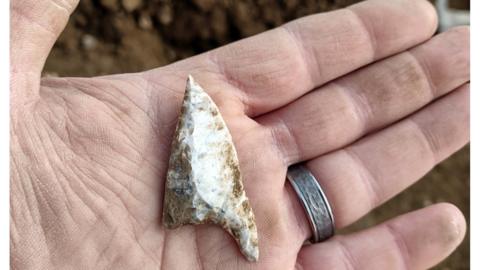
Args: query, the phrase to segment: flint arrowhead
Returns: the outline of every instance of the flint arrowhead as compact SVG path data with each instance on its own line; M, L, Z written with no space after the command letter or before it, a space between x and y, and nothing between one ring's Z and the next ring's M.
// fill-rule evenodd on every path
M176 228L183 225L192 224L216 224L222 226L237 242L241 251L249 261L257 261L259 255L257 230L252 209L244 191L237 154L229 131L216 105L204 90L189 76L180 116L175 132L169 164L165 189L163 216L163 223L168 228Z

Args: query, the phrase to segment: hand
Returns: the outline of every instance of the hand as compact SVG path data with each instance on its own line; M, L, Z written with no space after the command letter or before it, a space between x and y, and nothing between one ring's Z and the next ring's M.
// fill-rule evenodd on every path
M426 1L369 1L338 11L305 17L264 33L165 67L139 73L90 78L39 78L49 51L77 2L73 0L12 1L11 74L11 261L13 269L378 269L427 269L443 259L462 241L466 226L462 214L451 204L439 204L406 214L361 232L335 237L323 243L301 247L312 234L296 195L285 181L287 166L304 161L319 181L331 203L338 228L347 226L416 181L436 164L466 144L469 138L469 28L457 28L431 38L437 26L435 11ZM259 232L260 258L259 263L249 263L241 255L233 239L216 225L189 226L167 231L161 224L163 189L171 141L184 91L187 74L192 74L217 103L233 136L238 152L246 190L254 211Z

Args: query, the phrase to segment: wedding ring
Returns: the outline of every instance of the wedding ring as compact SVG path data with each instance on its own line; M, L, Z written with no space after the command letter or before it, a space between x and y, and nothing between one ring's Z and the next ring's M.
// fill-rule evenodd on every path
M311 227L313 232L313 235L310 241L313 243L317 243L325 240L334 235L334 220L330 205L323 191L318 182L310 171L303 165L298 164L289 167L287 173L287 178L298 196L305 210Z

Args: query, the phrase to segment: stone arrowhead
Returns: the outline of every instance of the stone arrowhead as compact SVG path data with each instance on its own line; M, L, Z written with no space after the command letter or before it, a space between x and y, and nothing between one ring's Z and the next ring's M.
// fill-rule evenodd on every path
M216 105L204 90L189 76L179 121L175 132L169 164L165 189L163 216L163 223L168 228L174 228L188 224L203 224L207 223L220 225L235 238L242 252L249 261L257 261L259 256L257 230L252 209L247 198L243 187L237 154L229 131Z

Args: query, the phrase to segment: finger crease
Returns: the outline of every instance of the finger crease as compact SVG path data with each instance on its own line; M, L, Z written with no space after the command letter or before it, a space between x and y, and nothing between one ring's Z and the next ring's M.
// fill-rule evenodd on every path
M30 16L19 7L18 7L14 5L12 7L12 13L15 13L29 22L37 26L42 30L43 30L49 35L53 37L56 37L56 33L53 30L46 26L40 23L36 20Z
M198 229L195 229L194 232L195 235L194 236L195 242L194 240L196 252L196 258L197 264L199 268L197 269L202 270L206 269L205 268L203 264L202 255L201 257L200 250L198 236Z
M422 59L421 55L417 55L410 51L405 52L413 61L415 63L419 66L421 74L422 72L424 76L426 79L429 86L429 90L431 95L432 100L437 97L438 92L437 88L433 83L431 72L429 67L426 61Z
M69 3L67 2L69 1L61 0L51 0L51 3L59 8L65 12L68 17L73 9L74 5Z
M309 50L305 47L305 43L301 42L302 38L298 36L301 33L296 23L290 23L292 24L287 24L278 28L283 30L287 35L290 40L295 44L296 50L301 59L305 70L308 75L310 85L308 89L316 87L315 83L314 74L319 74L319 65L317 57L313 57L307 58L307 52L311 50ZM314 63L313 62L313 66L308 59L312 59ZM290 29L295 28L297 29Z
M336 81L330 83L331 85L336 86L340 89L343 95L348 101L355 115L355 119L357 120L357 124L359 128L359 134L364 134L369 128L369 120L371 115L373 114L371 106L366 98L358 98L354 97L359 95L352 94L355 92L353 88L348 87Z
M369 42L371 49L371 55L372 61L378 58L377 53L378 55L378 46L376 36L374 31L370 24L365 21L360 15L353 10L347 8L346 10L350 12L358 23L359 23L360 27L363 28L364 32L366 33L368 37L370 42Z
M411 254L408 248L408 246L402 234L390 224L386 223L385 226L388 232L393 238L398 250L399 251L401 260L404 267L404 269L414 269L412 268L411 267Z
M270 130L277 149L282 153L283 159L284 164L288 166L291 165L292 161L299 159L300 153L300 145L294 131L291 128L285 121L282 117L277 117L275 125ZM281 137L286 137L286 143L281 143L284 141ZM279 135L284 134L286 135Z
M381 186L379 185L370 169L365 164L362 160L354 151L351 147L347 147L343 150L347 155L354 163L358 169L360 179L363 183L365 188L369 194L370 202L370 208L372 209L379 205L382 201L379 194L382 194Z
M431 167L432 167L439 162L438 158L436 153L438 152L437 149L439 149L438 143L434 136L433 136L418 124L415 120L411 118L407 118L406 121L410 122L419 133L424 142L424 145L426 145L426 147L431 156L432 162Z
M356 259L350 250L343 241L344 240L337 239L336 244L337 242L337 246L342 254L343 261L345 265L345 269L351 270L355 270L356 268L355 266L360 264L358 264Z

